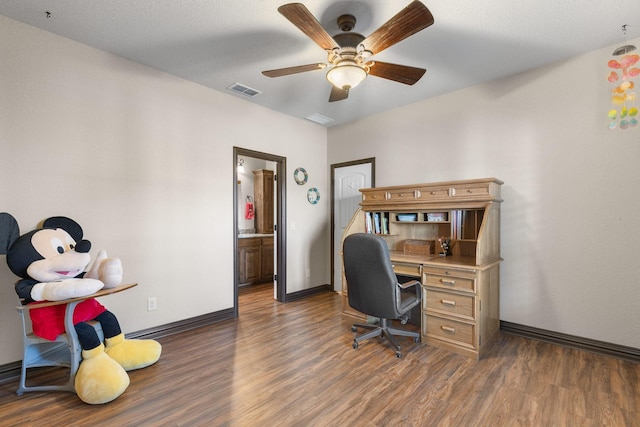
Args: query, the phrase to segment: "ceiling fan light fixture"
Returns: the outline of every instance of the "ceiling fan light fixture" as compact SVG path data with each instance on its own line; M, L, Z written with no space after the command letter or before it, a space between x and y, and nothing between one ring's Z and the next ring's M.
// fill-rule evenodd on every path
M354 88L364 80L367 76L366 70L361 66L352 61L343 60L329 70L326 76L328 81L336 87L341 89L348 90Z

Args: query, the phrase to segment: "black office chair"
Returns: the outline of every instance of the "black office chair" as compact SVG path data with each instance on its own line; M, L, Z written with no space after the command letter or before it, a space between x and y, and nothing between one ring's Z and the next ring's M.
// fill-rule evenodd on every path
M356 333L358 327L372 330L356 337L353 342L353 348L357 349L360 341L370 338L380 336L389 340L395 348L395 353L398 358L402 357L401 349L393 335L400 336L414 337L414 342L420 342L420 333L390 327L390 320L395 319L400 319L402 324L406 324L410 314L411 309L419 304L421 300L420 282L415 279L400 285L393 270L387 245L382 237L364 233L359 233L346 236L343 245L343 261L348 290L348 299L351 307L365 314L379 319L379 325L355 323L351 329ZM415 295L401 291L415 286Z

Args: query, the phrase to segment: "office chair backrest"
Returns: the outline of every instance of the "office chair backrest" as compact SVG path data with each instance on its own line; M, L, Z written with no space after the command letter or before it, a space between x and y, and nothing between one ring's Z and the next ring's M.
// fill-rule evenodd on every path
M390 319L398 318L400 314L397 309L396 300L399 296L399 290L397 284L397 278L393 270L387 245L382 237L364 233L348 235L343 244L343 259L348 291L349 306L365 314L376 317Z

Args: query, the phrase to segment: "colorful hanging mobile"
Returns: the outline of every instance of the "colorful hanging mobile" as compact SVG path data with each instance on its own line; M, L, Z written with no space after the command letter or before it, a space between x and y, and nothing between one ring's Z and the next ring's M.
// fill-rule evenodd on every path
M640 68L637 67L640 56L636 52L636 47L632 45L625 45L614 50L613 54L614 58L608 61L608 66L611 70L608 76L608 81L613 84L612 91L611 100L613 108L607 113L610 120L609 129L614 129L619 128L623 130L636 127L638 124L638 109L636 106L636 101L637 95L635 89L635 81L640 73Z

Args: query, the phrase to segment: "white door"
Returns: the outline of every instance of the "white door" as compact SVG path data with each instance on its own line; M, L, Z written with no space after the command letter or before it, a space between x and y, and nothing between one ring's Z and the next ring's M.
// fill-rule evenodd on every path
M338 292L342 291L342 265L341 252L342 238L346 227L350 221L358 207L361 200L361 194L358 189L365 188L370 188L372 185L372 163L365 163L341 167L334 168L334 246L333 250L334 262L334 290Z

